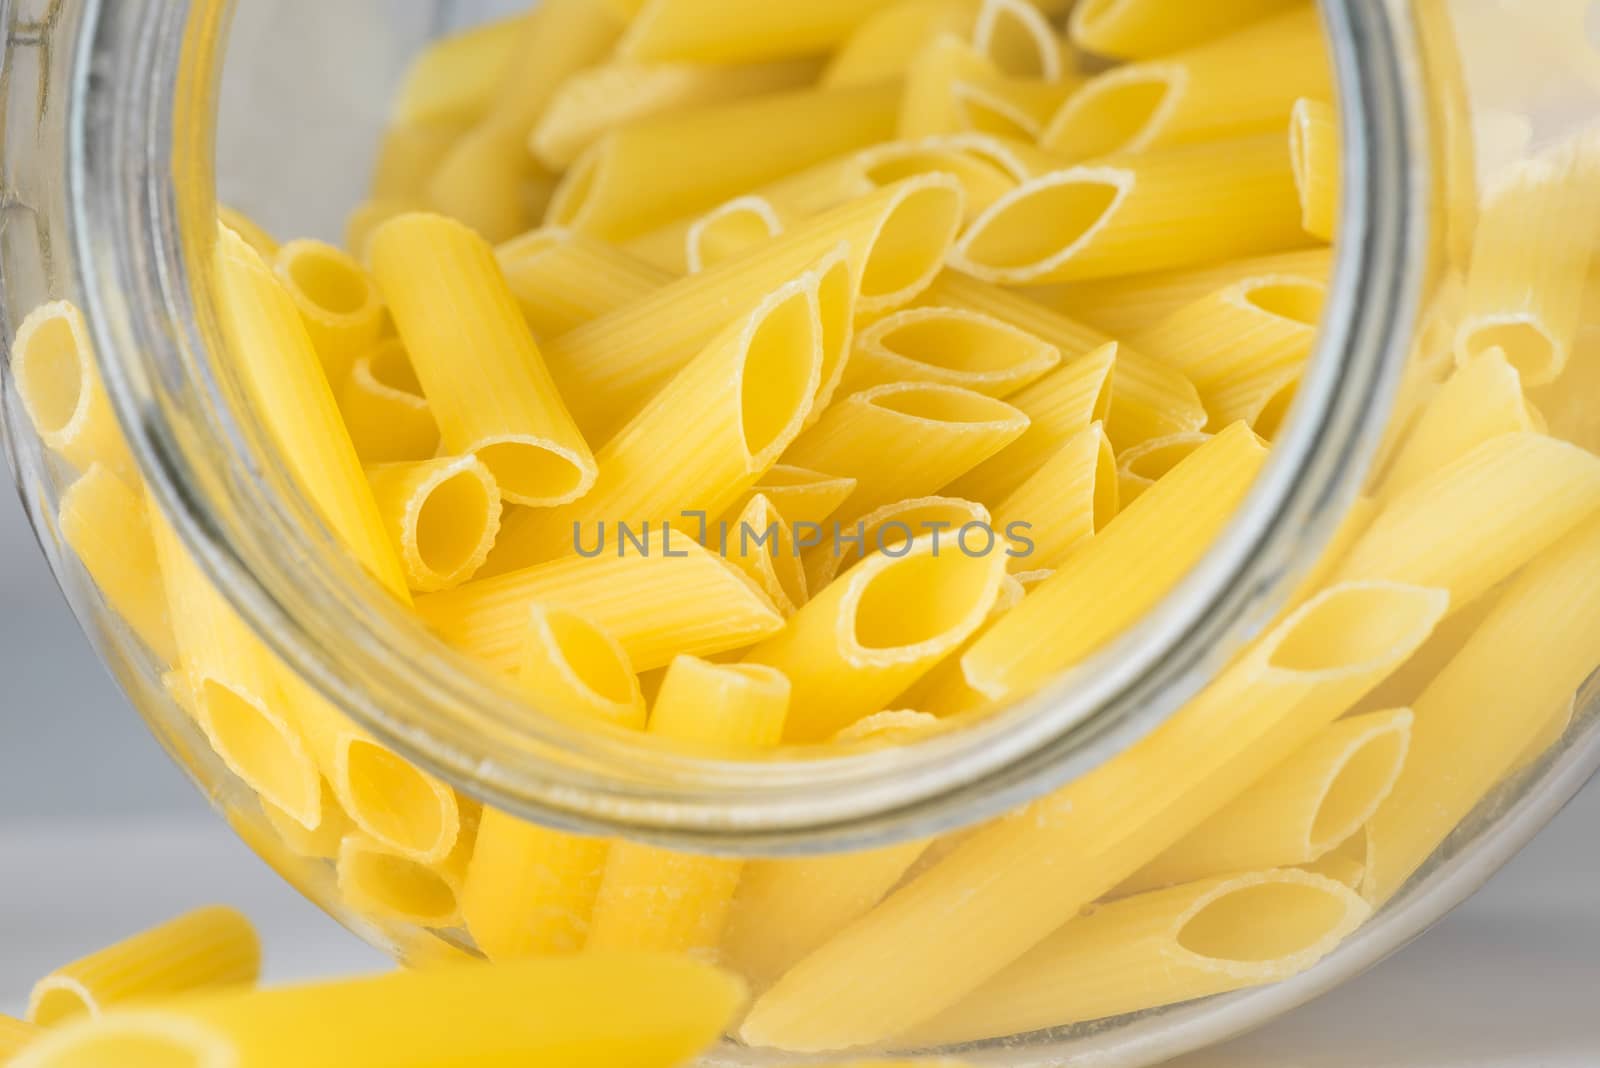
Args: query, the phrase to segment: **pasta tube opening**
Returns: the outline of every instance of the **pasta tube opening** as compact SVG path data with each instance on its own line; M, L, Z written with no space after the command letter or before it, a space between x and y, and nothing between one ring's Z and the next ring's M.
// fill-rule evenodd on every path
M28 1056L28 1062L39 1068L98 1068L105 1065L137 1066L141 1068L229 1068L237 1062L234 1051L224 1038L208 1029L152 1014L126 1014L97 1024L93 1033L80 1033L50 1042L47 1050L40 1043Z
M863 152L858 158L862 176L874 187L881 188L906 179L938 174L953 176L959 181L966 195L966 217L973 220L1016 185L1016 179L966 143L967 139L958 135L934 137L913 142L891 143Z
M370 740L354 736L346 741L337 757L336 777L343 780L334 784L352 818L372 837L408 852L420 861L438 861L453 845L459 832L459 811L452 791L402 758Z
M1260 651L1267 670L1301 676L1363 675L1375 666L1392 663L1396 649L1413 647L1418 643L1419 613L1424 601L1436 602L1437 613L1427 621L1429 630L1448 604L1446 591L1382 581L1341 583L1303 606L1271 636L1271 641Z
M29 314L18 329L12 349L11 368L22 405L44 444L78 470L85 470L95 461L103 462L125 478L135 470L100 380L88 329L79 310L68 301L44 304Z
M1118 474L1120 479L1122 503L1129 503L1170 472L1212 438L1210 434L1203 432L1185 432L1144 442L1124 452L1119 464Z
M1406 716L1370 733L1349 749L1333 768L1311 826L1309 839L1311 850L1319 855L1329 852L1356 834L1390 792L1401 771L1409 745L1410 716Z
M1090 159L1122 152L1134 152L1145 146L1162 126L1184 88L1187 76L1183 66L1154 63L1119 68L1100 76L1069 97L1041 138L1043 144L1064 150L1072 160Z
M464 579L486 558L498 526L499 498L493 479L483 465L467 458L457 469L425 487L415 517L415 543L413 547L419 569L443 585Z
M813 295L797 290L759 319L750 333L739 369L739 429L748 458L747 469L760 470L771 464L799 430L820 381L820 363L816 351L823 343ZM834 316L836 327L841 316Z
M1043 274L1068 261L1091 243L1132 189L1133 179L1129 171L1105 168L1082 168L1045 176L1003 198L960 240L955 254L957 266L976 268L979 275L1006 274L1006 281L1026 281L1029 274Z
M460 921L460 876L445 866L430 866L397 854L358 835L350 835L341 844L336 866L339 889L346 902L364 913L433 928L451 927Z
M937 554L914 542L908 554L899 560L886 553L873 558L844 598L840 636L848 660L860 664L888 664L919 661L953 647L952 635L968 636L984 621L995 598L1000 578L990 558L962 553ZM915 613L906 609L915 604Z
M807 580L810 589L819 590L873 551L893 552L914 538L937 530L949 532L946 537L954 540L967 525L987 527L992 523L989 510L977 502L946 496L931 496L896 502L882 506L858 520L857 527L862 536L859 542L821 545L805 557Z
M294 241L280 249L278 257L280 278L295 297L302 314L314 317L316 321L332 324L376 313L381 302L375 287L356 262L339 250L315 241Z
M1269 442L1275 441L1283 429L1297 397L1303 374L1302 370L1296 369L1284 373L1278 381L1269 386L1258 408L1246 413L1246 420L1261 438Z
M397 339L381 342L354 361L337 401L358 454L364 463L386 463L424 460L434 456L439 448L439 429L403 346Z
M975 21L972 37L976 49L993 61L1000 70L1011 76L1055 81L1063 75L1062 51L1060 42L1048 19L1038 7L1023 0L984 0Z
M1526 381L1537 381L1549 379L1549 370L1558 360L1558 343L1534 316L1513 315L1485 319L1462 332L1463 362L1474 360L1498 349Z
M978 312L957 308L925 307L894 314L867 329L860 338L846 378L848 392L894 381L929 381L967 388L1000 398L1037 380L1061 361L1059 348L1001 320Z
M308 829L321 823L321 775L299 735L290 724L261 701L210 678L197 680L196 715L214 749L233 772L264 798Z
M1236 977L1270 981L1301 970L1307 958L1319 958L1355 925L1351 919L1365 910L1356 908L1349 894L1334 892L1329 882L1300 873L1280 872L1242 878L1219 886L1180 919L1173 936L1176 947L1206 967L1218 969Z
M1264 313L1314 328L1321 323L1326 296L1326 284L1317 281L1280 278L1255 284L1246 284L1241 291L1242 298L1246 303Z
M943 267L945 257L963 221L965 199L961 186L941 175L930 175L926 179L905 186L899 199L870 238L861 276L860 299L864 313L903 305L928 286Z
M784 223L774 208L765 198L758 196L744 196L729 202L696 220L687 234L686 261L689 273L694 274L731 259L784 232Z
M555 710L642 730L645 723L644 706L639 684L627 654L615 637L579 613L536 603L531 610L530 635L519 673L525 686L540 697L562 706Z

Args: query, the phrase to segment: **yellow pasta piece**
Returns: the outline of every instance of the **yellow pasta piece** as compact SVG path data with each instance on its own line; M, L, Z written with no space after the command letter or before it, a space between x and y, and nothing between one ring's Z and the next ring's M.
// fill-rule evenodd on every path
M1465 317L1458 328L1456 354L1461 363L1498 346L1529 386L1556 380L1568 361L1581 324L1586 278L1597 247L1595 233L1600 230L1600 136L1586 135L1516 167L1487 193L1476 233L1467 285Z
M533 131L529 148L542 163L556 171L572 166L590 146L612 130L655 115L804 86L814 81L819 70L815 60L802 59L788 62L733 65L614 62L575 74L561 86Z
M415 1068L452 1062L494 1068L675 1068L715 1041L745 997L739 981L700 963L668 956L607 954L495 966L476 964L394 973L372 978L184 1000L164 1006L125 1011L50 1035L31 1048L14 1068L96 1068L173 1063L236 1068L346 1068L363 1062ZM324 1024L331 1018L342 1022L332 1033Z
M73 551L111 609L152 653L158 663L170 665L177 662L177 647L143 497L133 491L107 467L95 462L63 494L59 503L58 528L65 543Z
M820 590L872 552L889 553L915 538L926 535L940 542L939 552L961 551L961 532L969 526L981 531L983 540L975 543L979 551L987 548L988 531L992 529L990 511L980 503L944 496L930 496L893 502L871 511L849 526L838 522L829 529L796 528L796 546L808 550L804 558L808 589Z
M1041 145L1070 162L1284 129L1298 97L1329 98L1333 92L1333 78L1319 12L1312 5L1300 5L1285 14L1253 24L1196 47L1137 64L1117 66L1093 78L1068 99L1041 138Z
M1232 873L1313 863L1360 832L1393 789L1406 762L1413 720L1410 709L1397 709L1340 720L1119 887L1119 893L1133 893Z
M1060 348L998 318L967 309L924 306L899 312L878 321L859 333L840 388L846 394L894 382L932 382L961 387L1002 399L1042 377L1062 362Z
M219 206L218 211L221 224L236 232L265 259L269 261L275 257L281 245L268 231L242 212L226 206Z
M975 0L901 0L885 5L868 15L841 44L823 76L823 84L833 86L878 84L904 78L916 58L930 42L942 34L969 38L975 29L979 3Z
M951 266L982 280L1011 285L1034 285L1174 268L1296 248L1309 240L1300 227L1300 209L1285 137L1279 134L1163 149L1134 156L1121 156L1041 174L1000 200L964 234L952 253Z
M503 498L516 503L549 506L576 499L593 487L597 473L594 457L567 410L488 245L464 226L441 216L414 214L392 219L378 231L371 244L374 275L387 301L440 430L443 448L454 455L474 454L493 474Z
M300 821L265 798L260 799L262 813L283 844L294 854L300 857L331 860L337 857L343 840L355 831L354 824L344 811L331 787L324 781L321 788L321 819L315 828L306 828Z
M343 381L355 359L377 343L385 323L385 308L374 284L356 260L333 246L310 240L295 240L281 247L275 259L274 270L281 284L294 301L331 383Z
M1050 459L994 509L996 526L1012 545L1007 567L1012 573L1058 568L1079 547L1112 521L1121 507L1116 459L1101 423L1095 423L1068 439Z
M89 330L79 309L68 301L45 303L29 313L18 329L11 350L10 369L20 401L42 443L81 472L97 461L125 479L137 479L137 471L102 383Z
M548 222L615 241L637 236L675 219L707 210L724 200L826 159L894 137L898 96L895 86L826 90L803 90L649 117L618 128L601 139L573 165L551 205Z
M744 864L743 860L697 856L622 840L612 846L595 905L587 946L588 950L648 949L704 955L713 954L720 944ZM670 665L651 714L649 734L737 758L775 747L782 735L790 698L790 682L778 670L752 665L717 665L681 656Z
M343 543L364 567L397 598L408 600L404 569L386 534L328 380L294 301L254 250L233 232L222 230L216 257L216 276L221 296L219 312L231 359L294 475Z
M1209 549L1242 502L1265 461L1266 449L1248 428L1237 423L1216 436L1135 501L971 649L962 660L968 683L979 693L996 702L1024 696L1116 636L1163 598Z
M733 520L717 528L717 545L724 558L752 578L786 619L808 600L808 584L794 529L763 492L755 492Z
M359 204L347 215L343 237L345 249L364 263L370 259L369 248L372 235L385 223L398 216L410 213L431 210L431 205L425 198L412 196L393 198L369 199Z
M10 1063L10 1059L21 1053L23 1049L41 1035L42 1029L0 1013L0 1063Z
M83 1016L97 1016L123 1003L255 982L260 972L261 954L258 937L247 919L232 909L213 907L196 910L57 969L34 985L29 999L28 1019L36 1025L50 1028Z
M343 838L336 859L337 885L342 901L358 914L376 920L440 929L458 926L461 921L460 897L466 853L459 846L445 862L427 865L357 833ZM470 836L463 835L459 844L470 843Z
M947 543L938 551L930 535L871 555L818 593L788 623L784 630L751 650L745 662L773 666L789 675L795 687L785 739L796 742L823 741L860 719L881 710L975 632L984 622L1005 575L1006 556L997 545L982 553Z
M999 69L967 39L950 33L941 33L930 40L912 60L907 70L899 116L898 137L902 140L912 140L957 132L963 128L955 94L955 84L999 76Z
M460 899L465 922L479 949L496 962L553 953L575 952L583 947L609 848L605 840L578 836L528 823L494 809L485 810ZM646 727L646 707L627 654L611 634L579 614L535 604L518 676L531 701L554 714L636 730Z
M1400 493L1375 519L1338 570L1336 580L1381 579L1422 583L1451 590L1453 608L1463 607L1533 559L1600 506L1600 458L1568 444L1534 433L1515 433L1492 439Z
M648 0L641 8L618 49L621 56L636 60L671 60L716 63L746 62L823 54L844 41L865 20L895 0L812 0L802 5L751 5L739 0Z
M958 840L953 849L788 972L756 1002L739 1033L750 1044L802 1050L834 1049L882 1041L932 1022L1233 798L1333 722L1419 645L1446 610L1445 592L1376 582L1329 589L1276 627L1192 702L1128 751L1053 795ZM935 923L941 937L925 937Z
M827 474L788 464L776 464L765 472L750 491L730 510L730 514L740 512L756 494L764 495L779 513L793 525L805 523L819 525L833 514L852 494L856 485L856 479Z
M1326 298L1326 285L1316 280L1289 276L1270 276L1247 279L1206 296L1129 339L1132 346L1179 371L1194 384L1217 425L1227 425L1245 416L1266 384L1277 381L1285 372L1302 366L1311 355Z
M492 95L493 105L480 122L454 146L429 181L428 196L432 208L462 221L492 243L506 240L528 229L538 216L526 198L524 184L547 175L528 152L528 139L560 87L570 76L607 58L624 29L624 19L606 5L589 0L543 0L524 20L499 84Z
M1121 507L1131 503L1179 464L1212 439L1213 435L1205 432L1187 432L1143 442L1124 452L1118 460L1116 472Z
M1545 727L1550 711L1572 696L1600 663L1600 527L1591 517L1547 551L1534 556L1527 570L1514 579L1487 618L1416 702L1411 751L1395 789L1371 821L1369 865L1364 891L1377 904L1393 896L1506 773Z
M405 565L411 589L427 592L453 587L469 579L481 567L500 529L501 505L498 487L488 468L475 457L470 455L415 462L377 465L366 469L376 502Z
M835 404L783 454L786 462L855 478L858 486L838 512L852 520L895 500L934 493L1005 448L1027 430L1028 418L1018 409L982 394L952 386L916 382L887 384L857 393Z
M916 1042L961 1042L1104 1018L1279 981L1301 973L1322 959L1369 917L1372 908L1356 893L1339 882L1295 870L1268 871L1205 880L1103 904L1063 928L918 1034Z
M896 703L907 706L934 706L943 695L953 691L968 689L960 664L961 658L1001 617L1022 602L1031 587L1024 585L1023 579L1040 581L1052 572L1046 570L1007 575L1000 587L983 625L896 699ZM878 717L869 717L857 725L869 724Z
M552 339L647 296L671 280L670 276L605 242L565 230L540 229L501 245L496 251L501 270L530 327L540 339Z
M1048 82L1057 82L1064 76L1064 60L1061 41L1056 30L1039 6L1028 0L982 0L972 32L973 42L980 52L989 57L1004 74L1021 78L1036 78Z
M685 271L692 274L731 260L782 234L785 230L784 222L769 202L758 196L746 196L729 201L694 221L685 235Z
M366 464L422 461L437 455L440 432L402 342L390 338L356 359L339 389L338 406L359 458Z
M518 513L508 521L501 538L505 561L527 565L568 554L603 538L608 527L720 516L799 435L825 377L843 362L843 347L852 322L853 287L844 253L835 252L809 272L773 292L747 316L734 321L598 453L599 477L586 497L564 507ZM690 519L679 525L693 529Z
M1532 431L1537 428L1537 417L1523 392L1520 375L1501 350L1495 349L1474 358L1471 362L1456 369L1423 410L1381 483L1384 496L1391 499L1489 440L1504 434Z
M752 307L844 242L848 244L852 275L857 285L859 315L878 314L908 304L936 275L960 224L964 197L958 181L941 174L902 181L827 213L746 256L665 287L628 306L577 329L549 345L544 354L579 424L594 442L604 442L639 411L647 400L727 326L730 315Z
M476 123L491 111L524 34L525 14L493 21L437 40L424 49L413 62L395 98L394 117L398 123L449 123L459 126Z
M527 609L534 603L545 603L585 615L617 637L640 672L663 666L680 654L706 656L750 645L783 628L783 618L748 577L696 544L690 530L655 526L649 530L617 531L597 555L574 557L471 582L456 589L418 598L418 614L445 642L507 675L517 666L527 625Z
M1034 80L1000 77L991 77L957 81L951 87L958 124L964 130L1027 142L1037 141L1042 135L1046 124L1076 87L1075 82Z
M1290 120L1290 149L1296 183L1302 203L1302 224L1308 235L1331 242L1338 232L1342 193L1342 152L1338 113L1333 106L1319 99L1303 98L1295 103Z
M369 203L409 201L420 204L426 200L426 192L432 176L465 131L461 125L435 122L397 125L385 130L369 187ZM351 243L351 251L362 252L365 243Z
M1367 833L1364 827L1344 843L1315 862L1299 866L1299 870L1331 879L1359 892L1365 876L1367 851Z
M1086 0L1073 8L1068 28L1072 43L1088 52L1125 59L1137 59L1158 56L1225 35L1257 20L1299 5L1300 0L1235 0L1226 4L1197 4L1183 0Z
M1571 359L1561 378L1550 384L1530 391L1531 401L1546 419L1551 433L1593 451L1600 451L1600 409L1588 402L1600 392L1600 321L1581 330Z
M1093 417L1066 426L1070 433L1096 419L1104 419L1113 444L1124 449L1148 439L1203 428L1208 417L1194 386L1181 373L1122 344L1106 349L1113 339L1014 293L948 272L925 295L925 300L975 310L1002 319L1059 348L1067 365L1029 389L1008 398L1038 421L1038 403L1050 403L1036 394L1062 387L1096 364L1077 363L1078 357L1093 354L1115 364L1106 408L1097 405ZM1018 481L1032 471L1003 455L990 463L1009 472ZM1018 447L1034 438L1043 447L1044 437L1032 432ZM1052 450L1047 448L1030 459L1040 460Z
M1063 314L1114 337L1129 337L1202 298L1251 277L1286 275L1308 278L1326 284L1331 280L1333 251L1326 247L1247 258L1225 263L1031 289L1028 295Z
M758 860L747 865L732 908L722 949L727 965L758 987L767 986L803 956L878 903L893 888L927 847L926 840L914 840L877 849L845 854L791 859ZM885 713L861 721L835 739L842 742L889 742L901 745L939 726L935 718L919 713Z

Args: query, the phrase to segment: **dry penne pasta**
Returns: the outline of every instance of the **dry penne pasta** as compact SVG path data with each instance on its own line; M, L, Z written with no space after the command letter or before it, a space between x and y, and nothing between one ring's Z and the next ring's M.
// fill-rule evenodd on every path
M461 924L460 898L464 852L458 848L443 863L425 864L356 833L344 837L336 857L336 877L342 901L366 917L436 929L447 929Z
M219 223L238 234L265 260L270 261L276 256L281 244L273 235L247 215L242 212L227 206L218 206Z
M283 811L266 798L259 799L263 816L286 847L299 857L329 860L335 859L345 838L356 831L353 824L326 780L322 783L321 820L315 828L308 828L292 815Z
M1254 21L1299 5L1302 0L1235 0L1229 3L1195 4L1180 0L1086 0L1073 8L1068 28L1073 43L1091 53L1122 58L1137 59L1157 56L1225 35Z
M853 478L828 474L788 464L775 464L762 475L746 496L760 494L767 497L775 509L793 524L809 523L817 526L831 516L853 493L857 482ZM729 513L742 510L746 502L743 498Z
M338 406L358 457L364 464L414 462L433 458L439 450L440 432L403 344L394 338L382 342L355 360L339 389Z
M136 470L102 383L87 326L78 308L65 300L40 305L20 324L11 350L10 371L24 409L43 443L80 472L97 462L124 478L134 478Z
M447 123L459 126L479 122L492 108L523 34L525 15L495 21L439 39L422 52L411 65L395 99L393 116L398 123Z
M1123 452L1117 459L1116 474L1121 507L1130 504L1180 463L1208 442L1214 435L1201 431L1191 431L1145 441Z
M261 951L257 935L247 919L232 909L212 907L191 912L57 969L34 985L29 1001L29 1020L40 1027L55 1027L76 1018L99 1015L122 1004L212 989L253 984L260 973Z
M685 272L693 274L734 259L785 232L784 222L772 205L761 197L752 195L730 201L693 221L685 236Z
M377 343L385 321L385 311L377 289L358 262L335 247L311 240L296 240L281 246L274 260L275 273L297 307L331 383L343 381L355 359Z
M902 79L916 58L930 42L943 33L965 38L975 31L978 6L977 0L895 0L872 13L855 27L848 38L840 43L823 75L823 84L836 86L874 84Z
M716 534L718 547L724 558L751 577L787 619L808 600L808 582L794 528L776 508L767 494L756 491L748 502L725 527L720 525Z
M796 545L804 551L808 588L820 590L871 553L892 551L920 536L927 535L947 548L941 551L960 550L962 533L968 527L983 531L983 540L977 543L981 552L986 545L992 522L989 510L976 502L939 495L892 502L864 515L850 527L838 522L832 529L796 526Z
M553 339L638 300L671 281L671 276L606 243L568 230L541 228L507 242L496 248L496 257L506 281L533 333L542 340Z
M912 140L957 132L963 128L955 91L956 84L999 76L999 69L968 40L950 33L941 33L930 40L912 60L907 70L900 106L898 137L902 140Z
M476 457L469 455L416 462L375 465L366 470L377 505L403 560L412 590L429 592L456 586L470 578L483 563L500 529L501 507L499 489L489 469Z
M1302 98L1295 103L1290 120L1290 148L1296 183L1302 203L1302 224L1308 235L1331 242L1338 230L1342 193L1342 152L1337 110L1320 99Z
M951 88L958 124L963 130L1026 142L1038 141L1047 121L1076 88L1072 82L990 77L956 81Z
M894 382L936 382L965 388L1002 399L1049 373L1062 359L1059 348L998 318L965 309L923 306L889 315L859 333L840 388L846 394Z
M1120 509L1120 492L1116 459L1102 424L1095 423L1068 439L1049 460L994 508L995 525L1013 543L1007 569L1013 573L1057 568L1069 558L1072 552L1112 521Z

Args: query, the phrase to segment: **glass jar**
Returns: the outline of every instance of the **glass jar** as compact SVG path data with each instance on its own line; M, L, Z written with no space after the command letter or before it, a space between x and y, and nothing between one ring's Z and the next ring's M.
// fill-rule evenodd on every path
M195 0L16 0L0 6L6 29L3 269L7 340L47 300L77 304L129 454L92 457L143 484L190 556L251 633L293 672L303 701L323 703L354 725L350 774L395 790L395 806L444 797L452 819L470 825L483 804L565 831L620 837L699 855L798 857L882 848L982 825L1087 775L1164 725L1282 612L1328 548L1356 527L1369 490L1442 378L1480 195L1511 168L1569 136L1600 93L1587 4L1560 2L1536 12L1491 0L1361 0L1323 5L1342 106L1343 196L1336 265L1316 353L1250 498L1203 560L1137 624L1033 699L910 745L785 751L772 761L735 762L659 747L533 715L515 689L444 648L372 582L329 532L274 450L236 375L219 369L216 299L206 283L218 201L242 210L271 231L338 239L348 211L362 199L391 96L412 56L438 34L518 9L518 3L275 0L218 6ZM189 713L162 642L115 603L106 572L140 550L132 533L88 544L62 512L86 462L55 447L90 386L25 412L26 383L7 375L3 427L23 500L59 581L101 654L153 730L244 837L292 883L359 934L411 963L471 954L471 943L457 927L362 913L338 884L328 852L267 813ZM1492 793L1370 921L1314 968L1278 984L1098 1022L980 1041L963 1051L982 1064L1152 1063L1248 1029L1321 993L1397 948L1471 893L1571 797L1600 763L1600 731L1585 689L1562 736ZM729 1044L710 1064L808 1064L811 1057ZM1542 416L1573 437L1591 429L1582 402L1555 405ZM1593 350L1600 319L1590 310L1580 341ZM1497 336L1516 363L1518 338Z

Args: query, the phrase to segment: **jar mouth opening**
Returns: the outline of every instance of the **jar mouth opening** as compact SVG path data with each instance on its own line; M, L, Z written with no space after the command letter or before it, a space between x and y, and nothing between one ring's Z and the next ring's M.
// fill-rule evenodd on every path
M89 5L73 87L69 135L70 221L86 304L107 387L147 481L203 570L277 654L394 752L499 807L561 828L637 837L717 853L792 853L870 844L925 835L999 814L1102 763L1153 729L1202 685L1231 640L1263 622L1274 591L1283 591L1330 534L1376 444L1419 299L1426 220L1415 175L1425 159L1419 117L1400 89L1410 63L1381 4L1323 4L1340 85L1346 152L1343 221L1335 275L1315 354L1298 386L1298 404L1277 436L1275 453L1243 509L1199 566L1135 627L1035 696L985 718L899 746L845 745L816 754L788 750L760 763L718 761L650 748L620 733L584 731L553 717L530 717L517 691L447 648L372 583L336 544L266 446L266 436L209 357L222 346L206 278L214 223L214 136L230 4L191 0L145 11L142 4ZM98 58L115 62L117 77L87 77Z

